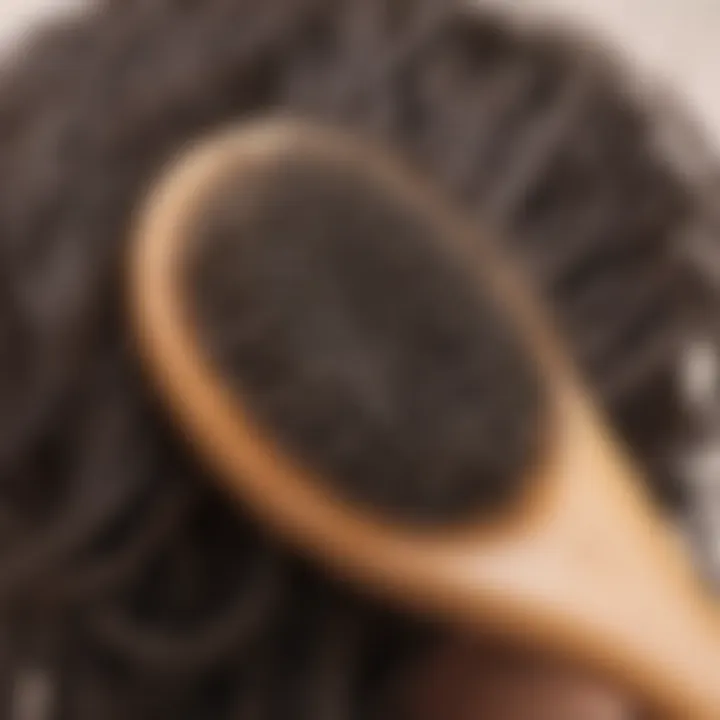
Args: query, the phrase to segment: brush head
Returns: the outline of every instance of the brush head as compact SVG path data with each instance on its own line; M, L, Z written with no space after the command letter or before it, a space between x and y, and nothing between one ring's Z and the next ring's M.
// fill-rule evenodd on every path
M485 243L481 253L467 224L435 193L381 153L342 136L297 125L272 123L211 140L162 181L140 224L131 264L133 315L149 368L185 430L233 493L282 535L357 583L418 610L584 665L675 717L718 717L718 615L701 592L686 555L647 496L632 464L616 444L574 374L542 309L500 256ZM432 517L416 510L437 486L454 499L442 519L470 516L462 526L431 531L394 522L398 517L439 520L434 494ZM403 493L368 483L378 458L398 464L398 476L376 465ZM366 354L362 366L385 393L355 379L345 348ZM513 496L512 510L483 523L478 510ZM470 432L488 426L489 410L505 420L493 436ZM499 442L516 465L490 463ZM327 453L339 436L356 452ZM367 397L386 401L380 414ZM345 425L347 416L374 420ZM435 470L451 456L450 471ZM407 291L394 306L400 285ZM530 483L534 491L516 497Z
M184 231L191 240L184 271L193 320L207 359L268 435L344 499L395 518L419 522L453 521L509 503L520 492L537 449L542 393L537 373L474 263L446 241L447 229L443 222L430 223L413 198L393 191L371 159L357 163L331 153L318 153L300 143L286 153L276 153L248 172L247 167L228 169L213 187L205 189Z

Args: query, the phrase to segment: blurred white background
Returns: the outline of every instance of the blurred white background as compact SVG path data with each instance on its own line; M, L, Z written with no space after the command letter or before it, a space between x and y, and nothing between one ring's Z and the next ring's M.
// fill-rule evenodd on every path
M695 113L720 146L720 0L484 0L494 5L561 19L589 29L618 48L644 71L648 71L670 86L674 92L690 104Z
M716 79L720 71L720 0L475 0L481 2L543 17L559 18L586 29L622 48L622 52L643 70L648 70L662 81L669 83L675 92L691 104L695 113L720 147L720 82ZM30 25L38 19L85 4L92 0L0 0L0 45L10 44L25 33Z

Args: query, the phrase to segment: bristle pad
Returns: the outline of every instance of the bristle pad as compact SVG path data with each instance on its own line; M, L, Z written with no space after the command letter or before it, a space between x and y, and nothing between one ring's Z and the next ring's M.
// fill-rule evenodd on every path
M342 164L301 153L290 153L256 173L250 188L244 174L228 174L184 228L192 237L185 278L198 336L206 357L267 438L345 500L394 519L426 524L461 520L509 504L523 488L539 449L542 393L537 371L506 314L477 269L447 243L447 229L421 206L397 195L367 167Z

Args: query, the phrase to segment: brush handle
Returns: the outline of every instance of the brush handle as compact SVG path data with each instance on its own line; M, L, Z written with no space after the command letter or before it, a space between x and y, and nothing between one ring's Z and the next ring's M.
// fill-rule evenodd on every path
M560 435L556 453L542 472L552 476L552 482L541 485L549 492L536 498L523 534L482 543L482 552L469 553L452 567L445 566L448 582L457 582L466 573L465 586L475 586L476 592L457 613L485 628L487 617L495 616L498 631L537 648L546 648L605 676L640 696L663 717L703 719L720 718L720 615L716 604L700 585L681 544L655 515L643 485L615 445L594 420L592 409L578 394L559 396Z

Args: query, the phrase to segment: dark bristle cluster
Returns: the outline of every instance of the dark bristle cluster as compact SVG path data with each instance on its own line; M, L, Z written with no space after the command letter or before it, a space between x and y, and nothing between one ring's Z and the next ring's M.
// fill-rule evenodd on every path
M247 178L228 180L199 210L184 232L192 233L189 275L198 335L221 380L230 385L266 434L347 499L410 521L440 522L492 511L516 497L537 451L541 392L537 372L513 326L477 269L468 264L447 237L446 224L418 203L391 191L392 185L375 178L371 168L317 158L302 151L272 163L248 189Z

